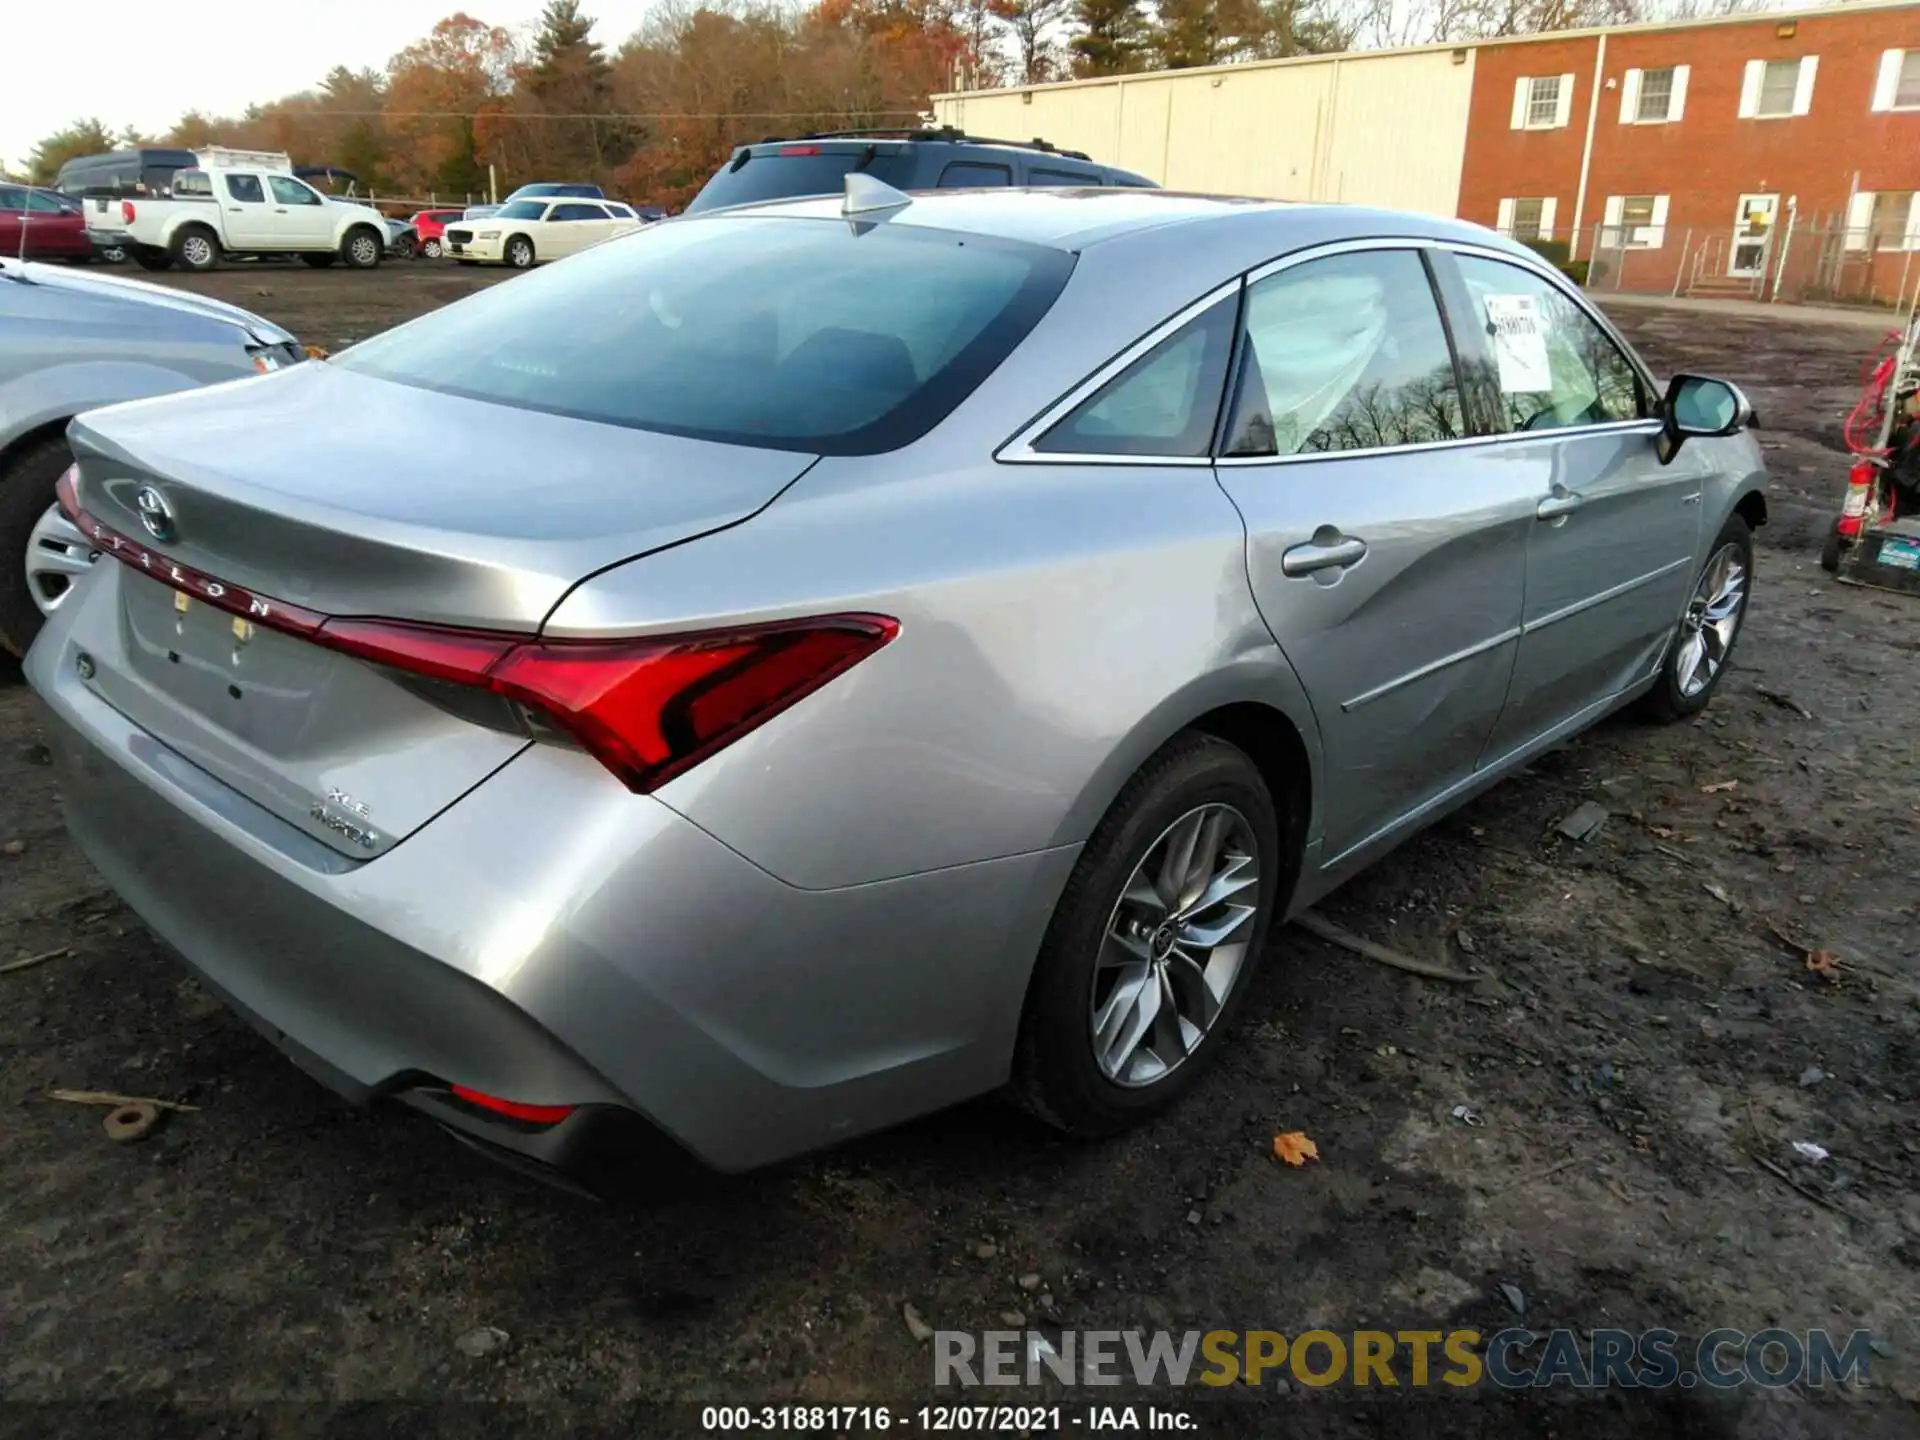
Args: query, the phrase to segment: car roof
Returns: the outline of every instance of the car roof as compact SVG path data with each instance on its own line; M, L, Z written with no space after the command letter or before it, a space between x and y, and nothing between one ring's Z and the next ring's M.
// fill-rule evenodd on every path
M1327 237L1382 235L1463 239L1485 244L1498 239L1480 226L1428 216L1360 207L1125 187L999 187L975 190L934 190L911 192L911 205L890 213L885 223L976 233L1074 251L1132 234L1237 217L1292 217L1304 229L1327 233ZM810 218L842 218L842 196L818 196L801 199L772 201L707 212L713 216L776 215Z

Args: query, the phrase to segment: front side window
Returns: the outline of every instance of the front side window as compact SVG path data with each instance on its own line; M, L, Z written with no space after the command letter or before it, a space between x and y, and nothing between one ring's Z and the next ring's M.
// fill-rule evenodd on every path
M1605 331L1556 285L1516 265L1465 255L1455 257L1473 309L1467 323L1456 327L1456 335L1471 328L1484 338L1485 355L1478 358L1490 368L1505 426L1511 431L1528 432L1635 419L1645 414L1637 372Z
M1668 120L1672 106L1676 71L1675 66L1659 69L1642 70L1640 77L1636 120L1642 123L1660 123Z
M264 192L259 176L247 174L229 174L224 177L224 186L228 196L236 202L245 203L264 203Z
M1229 455L1272 456L1337 452L1436 442L1465 436L1466 425L1453 357L1427 273L1417 252L1401 250L1356 252L1303 263L1255 283L1246 297L1244 351L1226 449Z
M1225 299L1153 347L1041 437L1033 447L1040 452L1152 457L1194 457L1208 454L1218 414L1233 335L1237 296Z
M329 363L396 382L500 404L702 439L819 454L873 454L903 446L931 429L1000 365L1053 303L1073 270L1074 256L1056 248L911 227L876 226L859 233L840 220L717 215L694 223L657 226L480 293L354 346Z
M26 195L27 209L32 213L73 213L73 207L62 203L49 195L29 190Z
M546 202L537 200L521 200L504 205L496 212L493 218L508 220L537 221L547 214L548 206Z
M23 211L25 206L25 192L15 187L0 186L0 210L15 211Z
M284 205L319 206L322 202L318 194L297 180L278 175L270 175L267 180L275 202Z

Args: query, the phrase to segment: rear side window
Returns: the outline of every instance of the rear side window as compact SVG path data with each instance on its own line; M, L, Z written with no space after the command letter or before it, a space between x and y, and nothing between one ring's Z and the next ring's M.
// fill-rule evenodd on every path
M1082 172L1036 167L1030 167L1028 182L1031 187L1073 187L1098 186L1102 183L1100 175L1094 172Z
M902 190L911 186L911 161L904 155L875 152L872 147L852 146L831 149L799 143L768 151L754 151L743 165L731 160L713 177L687 207L687 214L721 207L808 196L837 194L844 190L846 174L858 170Z
M970 188L1011 186L1011 171L1007 166L972 162L956 161L948 164L941 173L938 183L939 188Z
M1452 353L1426 269L1414 251L1364 251L1307 262L1260 280L1248 289L1243 356L1225 455L1282 456L1382 448L1458 438L1466 433L1462 402Z
M240 203L264 203L264 191L259 177L245 174L230 174L223 177L224 186L229 197Z
M1048 453L1154 457L1206 456L1219 412L1238 296L1223 300L1152 348L1043 435L1033 448Z
M555 205L547 218L553 221L604 221L607 217L606 213L600 206L575 202Z
M1057 298L1074 265L1069 252L988 237L883 225L857 232L842 221L718 215L698 223L657 226L482 293L353 347L331 363L387 379L510 406L736 444L828 454L875 454L910 442L934 426L995 370Z

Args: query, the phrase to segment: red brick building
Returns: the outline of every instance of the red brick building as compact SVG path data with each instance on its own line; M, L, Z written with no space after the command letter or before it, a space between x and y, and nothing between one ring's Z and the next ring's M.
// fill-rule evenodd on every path
M1768 294L1789 278L1795 294L1910 294L1920 282L1920 4L1902 4L1763 14L1685 24L1626 27L1478 46L1459 200L1459 214L1519 236L1561 239L1594 265L1597 288Z

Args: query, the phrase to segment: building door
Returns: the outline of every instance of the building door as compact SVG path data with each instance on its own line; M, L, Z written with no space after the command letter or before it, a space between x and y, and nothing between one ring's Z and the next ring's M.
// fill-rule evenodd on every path
M1771 250L1771 241L1779 206L1779 194L1742 194L1739 201L1727 273L1731 277L1757 277L1764 273Z

